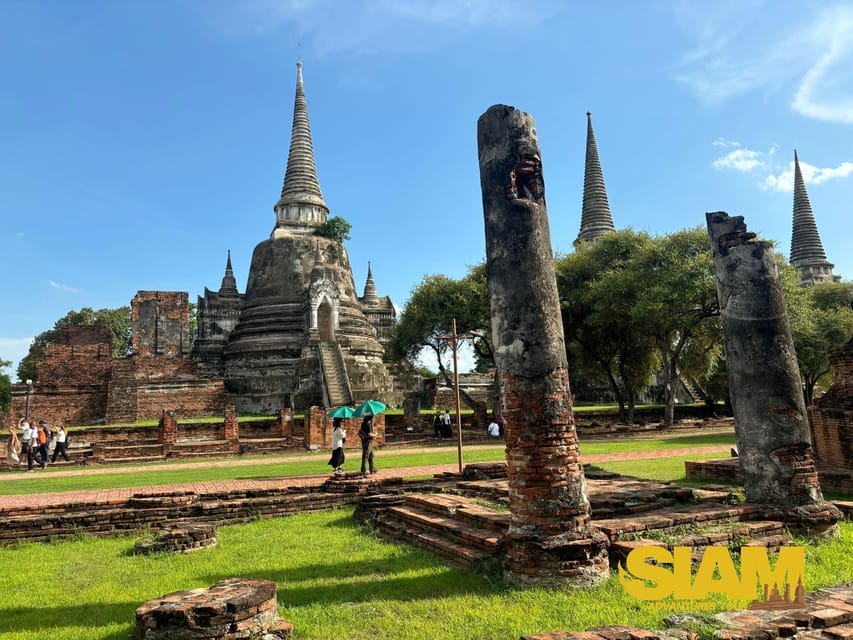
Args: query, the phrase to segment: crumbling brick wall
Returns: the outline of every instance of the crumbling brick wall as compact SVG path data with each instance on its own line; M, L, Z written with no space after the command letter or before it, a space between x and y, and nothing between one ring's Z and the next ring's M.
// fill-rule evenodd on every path
M835 378L830 388L809 410L812 428L813 444L818 463L847 467L853 467L853 339L834 360Z
M189 331L188 293L184 292L138 291L131 302L132 322L132 353L136 356L154 356L183 357L190 354Z

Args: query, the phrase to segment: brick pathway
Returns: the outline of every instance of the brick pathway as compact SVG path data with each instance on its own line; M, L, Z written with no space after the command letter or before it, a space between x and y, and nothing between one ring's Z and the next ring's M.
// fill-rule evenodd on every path
M328 478L329 474L305 476L241 479L99 490L0 496L0 510L17 508L33 504L44 506L56 506L72 503L118 504L135 494L153 494L166 492L187 491L203 494L250 489L284 488L295 486L320 485ZM592 454L581 456L584 463L597 463L614 461L648 459L699 454L729 453L730 445L604 454ZM234 467L263 464L278 464L305 461L305 456L282 456L248 460L236 459L170 464L168 470L193 468ZM394 477L429 476L442 473L458 471L458 463L378 470L377 478L381 479ZM66 477L151 471L165 468L150 465L113 467L104 469L92 468L51 471L46 477ZM23 481L35 477L24 472L11 472L0 475L0 482ZM406 453L446 451L450 455L456 452L456 448L440 448L393 450L385 451ZM376 456L377 465L381 467L382 453Z

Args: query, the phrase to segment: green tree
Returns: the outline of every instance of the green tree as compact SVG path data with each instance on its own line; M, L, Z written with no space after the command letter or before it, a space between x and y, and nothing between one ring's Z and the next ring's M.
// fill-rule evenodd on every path
M318 225L315 229L315 234L324 237L337 241L339 243L350 240L351 225L343 218L339 216L335 216Z
M11 408L11 381L9 376L0 370L0 414L5 414ZM0 369L8 367L12 364L11 361L6 361L0 358Z
M664 422L667 427L673 425L676 386L680 377L687 379L703 376L710 371L722 352L722 345L718 302L707 231L701 227L679 231L656 238L630 261L627 282L630 290L623 294L635 296L631 311L633 319L656 344L660 357L666 404Z
M817 387L830 382L833 372L832 357L841 350L853 335L853 282L826 282L807 287L799 286L795 268L789 267L785 270L786 276L783 280L783 288L790 325L807 404L811 404Z
M75 311L71 311L55 322L54 327L36 336L31 344L27 354L21 361L17 369L18 379L22 381L28 379L37 380L38 374L38 367L44 359L44 355L48 344L58 342L61 328L65 326L94 325L107 326L112 334L112 357L123 357L129 355L131 350L131 311L129 306L112 309L105 308L96 311L88 307Z
M632 277L628 270L633 261L653 241L649 236L629 229L607 234L592 243L583 243L575 253L556 259L556 269L565 337L574 376L579 371L585 380L605 379L620 407L620 421L633 422L637 395L649 382L658 365L655 344L632 315L631 307L635 302Z
M436 356L440 376L448 386L453 386L452 367L447 360L451 351L447 343L439 337L450 335L452 320L456 319L457 333L461 335L471 330L477 330L484 337L475 339L474 348L479 363L486 363L493 360L488 328L490 324L488 296L486 291L485 265L481 264L470 268L466 276L458 280L442 275L428 275L412 290L410 298L403 310L392 337L393 352L396 357L414 362L425 348ZM466 402L471 404L471 399L466 397Z

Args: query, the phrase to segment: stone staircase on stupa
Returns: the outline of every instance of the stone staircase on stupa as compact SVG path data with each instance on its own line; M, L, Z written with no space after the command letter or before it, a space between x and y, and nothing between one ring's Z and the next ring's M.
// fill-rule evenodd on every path
M328 406L343 406L351 404L353 399L344 359L340 348L337 343L323 341L318 345L321 365L326 391L328 395Z

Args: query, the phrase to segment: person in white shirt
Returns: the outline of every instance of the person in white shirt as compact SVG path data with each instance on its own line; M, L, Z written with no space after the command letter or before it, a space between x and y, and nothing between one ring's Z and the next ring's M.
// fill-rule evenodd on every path
M38 429L31 426L25 418L20 418L19 425L23 430L21 438L22 446L22 455L25 451L27 458L28 472L33 472L33 466L34 456L38 446Z
M488 436L495 438L499 438L501 434L500 433L500 428L498 423L494 420L492 420L487 429Z
M343 447L346 439L346 432L342 427L342 418L334 418L333 425L333 430L331 440L332 456L328 463L333 467L333 473L338 474L343 472L342 466L345 460L345 456Z
M58 454L62 456L66 462L71 461L67 453L66 441L67 435L63 425L60 425L56 434L56 443L51 460L52 463L56 461Z

